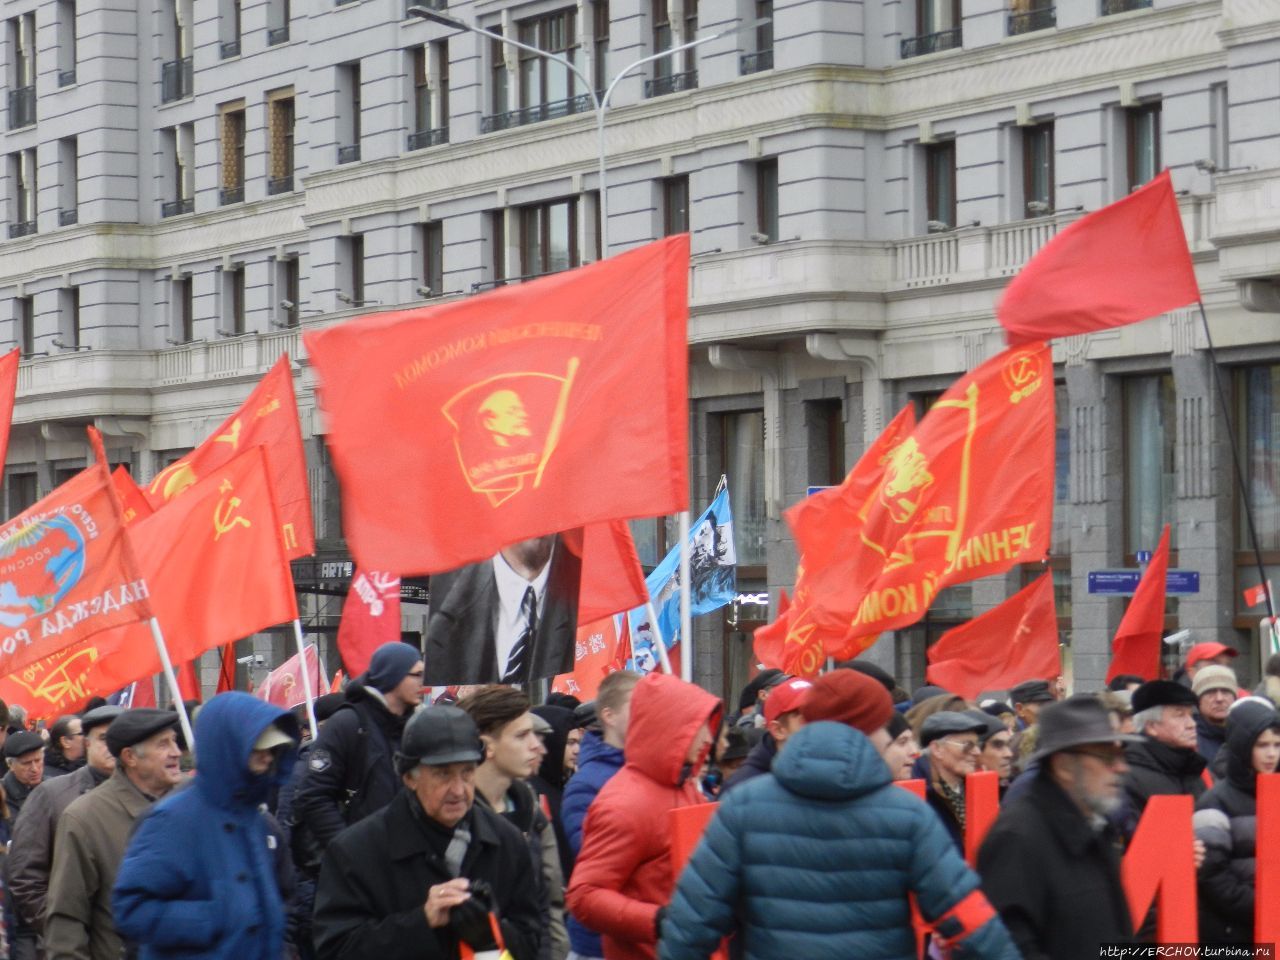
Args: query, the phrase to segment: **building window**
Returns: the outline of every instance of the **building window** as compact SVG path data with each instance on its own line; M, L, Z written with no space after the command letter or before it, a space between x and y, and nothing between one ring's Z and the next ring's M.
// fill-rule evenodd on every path
M521 269L523 277L558 272L580 265L577 237L577 200L569 199L521 207L519 212Z
M174 345L186 344L194 339L194 288L193 279L190 274L185 274L172 281L171 326L171 335L169 342Z
M30 296L23 296L13 298L14 310L14 318L16 329L16 339L23 356L29 356L35 352L35 325L34 298Z
M900 46L900 57L907 58L957 48L962 44L961 0L916 0L916 36L903 39Z
M926 203L926 214L930 229L947 229L955 226L957 222L956 207L956 157L954 140L925 145Z
M187 123L161 131L161 142L164 164L162 171L165 181L165 198L162 202L162 216L166 217L193 212L194 205L194 124Z
M671 236L689 231L689 179L687 175L667 178L662 181L663 215L663 236Z
M1066 383L1055 383L1055 462L1054 503L1050 551L1051 556L1070 560L1070 523L1072 508L1070 492L1070 408Z
M443 223L439 221L432 221L421 225L421 239L422 261L421 266L422 296L439 296L443 291Z
M1155 102L1125 110L1127 180L1127 190L1131 191L1154 178L1161 170L1160 136L1161 132L1161 103Z
M268 24L267 45L271 46L281 44L289 41L290 37L291 6L290 0L268 0L267 19Z
M1280 553L1280 411L1280 365L1246 367L1237 372L1237 415L1241 430L1241 444L1245 465L1246 485L1254 516L1259 549L1265 553ZM1242 504L1237 511L1236 542L1240 551L1250 551L1252 545L1245 511ZM1273 585L1280 590L1280 576Z
M492 101L492 113L496 116L510 112L509 78L505 58L505 45L501 40L494 39L489 42L490 82ZM502 31L501 26L495 26L491 32L501 35Z
M694 50L685 50L679 60L672 57L661 57L653 62L653 78L645 82L645 97L652 97L695 88L697 84L696 57ZM653 38L653 50L655 54L670 50L676 45L674 39L674 27L669 6L671 0L652 0ZM693 38L697 31L697 0L684 0L684 16L683 27L685 40Z
M38 195L36 149L32 148L9 154L9 172L13 188L13 202L9 232L10 238L25 236L36 233L37 227L37 209Z
M221 155L220 204L225 205L244 201L244 169L245 111L242 100L235 105L223 107L220 114L220 149Z
M1053 28L1056 24L1056 9L1051 0L1012 0L1007 22L1007 32L1009 36L1015 36L1036 31Z
M1034 217L1045 216L1055 209L1054 192L1054 123L1049 121L1022 128L1021 138L1022 142L1024 215Z
M408 149L413 150L448 142L449 68L447 41L436 41L413 48L411 52L411 64L413 87L412 95L414 126L408 141Z
M8 116L8 129L12 130L34 124L36 120L35 80L36 74L36 50L35 17L34 12L11 18L8 22L8 39L12 54L9 73Z
M8 476L8 499L6 516L14 517L33 506L39 499L37 474L33 472L13 473Z
M246 288L246 272L243 264L238 264L223 273L224 331L233 334L243 334L246 329L245 298Z
M343 238L340 242L341 265L343 269L346 290L339 290L337 297L339 302L352 306L362 306L365 301L365 257L364 238L362 234L354 234Z
M1173 521L1175 434L1175 393L1172 374L1149 375L1123 379L1125 477L1126 555L1133 556L1138 550L1155 550L1165 524ZM1171 533L1171 546L1176 547L1177 529L1175 524Z
M759 242L775 242L779 237L778 178L778 163L776 158L758 161L755 166L756 206L756 225L758 238L764 238Z
M220 52L222 60L239 56L241 51L241 0L220 0L219 22L220 32Z
M506 281L507 275L506 263L507 259L506 220L506 212L502 210L490 211L488 219L491 261L494 285L498 285Z
M269 163L267 193L271 195L292 192L294 188L295 100L291 93L268 98L268 135Z
M82 343L81 337L82 333L80 291L78 287L70 287L59 290L60 310L60 345L69 349L77 349Z
M75 136L58 140L59 198L59 224L63 226L78 223L78 140Z
M522 108L526 108L563 102L583 92L576 78L567 68L551 63L543 56L519 50L519 103ZM576 29L576 13L573 7L535 18L519 21L518 26L518 38L521 42L562 57L580 68L581 58Z
M76 83L77 49L77 21L75 0L57 0L56 11L57 55L57 85L62 88Z
M592 76L596 91L602 94L608 87L611 79L608 73L608 56L611 24L609 0L593 0L591 5L593 34Z
M766 543L767 521L765 493L765 473L764 414L759 410L722 415L723 449L722 454L723 472L728 480L739 567L763 567L766 563Z
M277 274L276 281L280 296L277 302L280 318L277 324L292 327L298 326L300 318L300 261L296 255L282 258L276 264Z
M167 54L161 70L161 101L166 103L190 97L193 91L192 38L192 0L166 0L166 16L163 25Z
M845 450L844 405L839 398L804 402L805 421L807 436L808 469L807 473L809 485L831 486L840 484L845 476Z
M360 161L361 121L361 67L358 61L337 66L338 124L338 164Z
M755 28L755 52L743 54L740 63L740 74L745 75L771 69L773 68L773 0L755 0L755 16L758 21L768 21Z

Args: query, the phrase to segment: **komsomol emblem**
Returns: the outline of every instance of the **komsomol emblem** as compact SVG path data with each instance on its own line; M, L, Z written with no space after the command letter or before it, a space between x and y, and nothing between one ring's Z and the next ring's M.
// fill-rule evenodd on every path
M14 532L0 547L0 623L7 627L18 627L32 616L44 614L55 606L81 579L85 568L85 540L75 522L67 516L57 515L30 522Z
M491 505L497 507L529 485L537 487L560 438L568 402L579 360L571 357L565 375L537 372L515 372L493 376L467 387L450 398L440 411L454 429L454 442L460 466L470 489L487 497Z
M1002 371L1002 378L1009 391L1009 401L1015 405L1042 387L1043 381L1043 372L1040 354L1037 350L1015 350L1004 365Z

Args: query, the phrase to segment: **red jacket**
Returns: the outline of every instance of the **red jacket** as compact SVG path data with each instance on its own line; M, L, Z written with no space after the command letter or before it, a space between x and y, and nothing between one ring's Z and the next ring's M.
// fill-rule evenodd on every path
M656 954L656 918L659 907L669 902L675 883L670 857L670 838L666 814L671 809L704 802L694 775L706 757L706 752L691 766L685 760L698 730L709 724L714 735L721 707L719 700L700 688L669 675L656 673L647 676L636 686L631 702L623 768L607 783L590 806L583 827L583 840L566 897L567 906L579 921L602 934L605 960L653 960Z

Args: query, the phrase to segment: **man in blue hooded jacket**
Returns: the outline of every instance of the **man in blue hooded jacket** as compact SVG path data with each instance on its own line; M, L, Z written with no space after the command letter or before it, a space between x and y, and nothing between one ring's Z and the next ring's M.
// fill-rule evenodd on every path
M278 960L283 952L285 913L276 870L278 838L259 809L273 787L284 784L295 761L299 730L293 714L241 692L218 694L199 711L196 727L197 773L191 785L160 802L138 826L116 879L113 898L117 932L140 947L140 960L186 954L213 960Z

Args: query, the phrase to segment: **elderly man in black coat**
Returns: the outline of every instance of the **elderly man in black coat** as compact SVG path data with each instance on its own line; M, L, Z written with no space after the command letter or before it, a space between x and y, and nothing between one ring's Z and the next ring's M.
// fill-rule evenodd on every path
M325 849L317 890L313 929L319 960L458 960L462 942L479 951L495 949L498 939L516 960L536 960L543 933L536 878L527 843L519 830L491 811L475 804L475 770L483 751L474 721L457 707L436 705L418 712L406 726L397 764L405 788L384 808L338 835Z
M1133 692L1132 699L1134 730L1143 736L1126 748L1126 758L1129 769L1125 779L1125 789L1130 804L1131 828L1136 825L1150 798L1157 795L1189 795L1197 799L1210 787L1205 774L1206 760L1197 752L1196 697L1191 690L1173 681L1156 680L1144 684Z
M1130 942L1135 935L1120 877L1121 840L1106 818L1123 803L1122 777L1127 769L1123 745L1138 738L1114 731L1107 710L1093 697L1076 696L1045 707L1039 718L1038 773L1027 792L1005 805L979 851L978 868L986 895L1001 916L1025 960L1097 960L1100 944Z

